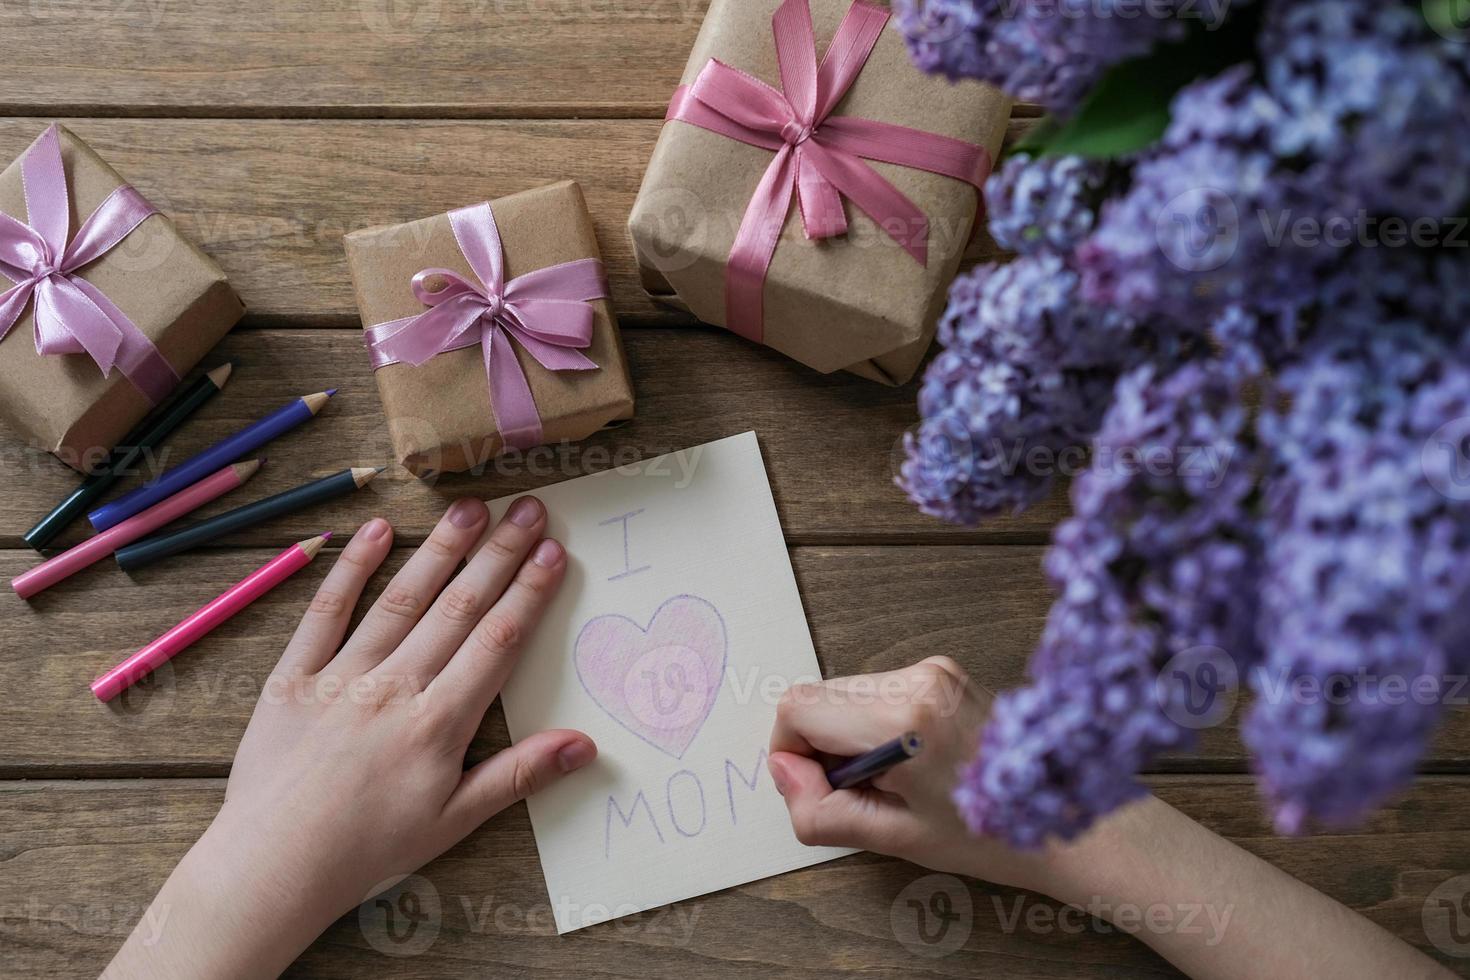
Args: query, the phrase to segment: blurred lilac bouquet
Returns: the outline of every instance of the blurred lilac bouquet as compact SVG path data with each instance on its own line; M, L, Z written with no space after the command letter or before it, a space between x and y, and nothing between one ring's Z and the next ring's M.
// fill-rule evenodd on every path
M1145 792L1136 775L1162 752L1189 748L1197 731L1228 715L1237 683L1253 692L1241 730L1279 830L1291 833L1357 821L1409 782L1438 720L1470 664L1470 258L1470 34L1441 17L1442 4L1387 0L1162 0L1142 7L1131 0L897 0L899 25L920 68L988 81L1052 111L1039 132L993 176L986 190L992 235L1018 258L977 269L954 284L899 481L923 512L966 526L1040 501L1069 460L1089 461L1072 484L1073 516L1058 528L1045 567L1058 592L1025 687L1002 695L955 798L972 829L1028 846L1081 833L1098 817Z

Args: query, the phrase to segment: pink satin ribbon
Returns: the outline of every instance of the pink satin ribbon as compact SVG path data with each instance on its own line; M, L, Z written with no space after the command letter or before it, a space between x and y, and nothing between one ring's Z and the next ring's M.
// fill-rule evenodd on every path
M458 246L480 282L473 282L449 269L426 269L413 276L412 291L429 309L420 314L367 328L364 337L375 370L400 362L420 366L441 353L481 345L492 408L506 446L525 450L543 442L542 422L528 382L510 342L511 336L548 371L595 370L599 366L579 351L591 346L596 315L588 302L609 297L601 261L590 258L541 269L505 283L503 246L490 205L485 202L448 213ZM430 289L431 280L443 280L442 288Z
M875 160L944 175L982 187L992 167L987 149L950 137L862 118L830 115L862 71L889 18L889 12L854 0L819 67L809 0L785 0L772 19L783 91L713 58L692 85L679 88L665 118L682 121L776 153L748 206L727 265L727 327L758 343L764 338L763 287L794 195L798 200L807 239L826 239L847 233L842 197L848 198L921 264L928 264L929 222L920 209L863 160Z
M109 252L156 210L132 186L121 185L86 219L68 245L70 206L58 131L53 124L31 147L21 163L28 224L0 212L0 273L15 284L0 294L0 341L10 332L35 297L34 338L39 355L88 354L106 377L115 365L151 402L158 403L179 383L178 375L149 338L98 288L76 274L77 270Z

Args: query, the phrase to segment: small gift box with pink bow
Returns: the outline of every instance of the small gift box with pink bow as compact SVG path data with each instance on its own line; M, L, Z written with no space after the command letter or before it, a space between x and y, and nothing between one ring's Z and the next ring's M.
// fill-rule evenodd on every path
M53 453L78 470L95 466L239 320L245 310L216 263L178 233L173 224L77 136L54 124L0 175L0 419L30 443Z
M998 89L972 81L953 82L923 74L910 63L903 39L889 24L889 10L861 0L712 0L679 89L674 96L629 223L645 286L654 298L786 354L824 373L845 369L884 383L901 384L915 373L928 347L977 217L979 193L1005 134L1012 102Z
M562 182L409 223L354 232L345 237L348 262L396 457L407 470L419 475L470 470L503 453L587 437L614 422L633 417L633 392L592 223L578 184Z

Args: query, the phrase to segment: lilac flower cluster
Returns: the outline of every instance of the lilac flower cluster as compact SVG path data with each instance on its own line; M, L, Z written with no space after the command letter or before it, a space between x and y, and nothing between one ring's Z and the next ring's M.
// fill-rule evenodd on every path
M1099 422L1120 367L1119 354L1130 350L1131 321L1080 303L1077 276L1056 255L1040 254L1005 266L986 265L958 279L951 289L949 306L939 328L945 350L928 369L919 397L923 423L908 438L909 452L899 480L922 511L952 522L972 524L1000 513L1019 510L1045 496L1065 455L1085 446Z
M987 204L996 238L1025 255L1011 264L983 266L955 280L938 335L945 349L928 371L919 397L923 423L907 439L908 453L899 480L922 511L952 522L971 524L998 514L1020 510L1047 495L1059 470L1080 465L1082 453L1100 421L1118 374L1144 358L1134 321L1117 313L1081 302L1079 275L1070 267L1067 250L1087 236L1107 169L1072 158L1033 164L1018 156L987 185Z
M1062 113L1074 107L1110 65L1147 52L1158 42L1180 36L1185 24L1176 14L1193 7L1181 0L1157 0L1143 13L1135 0L895 0L896 24L907 40L914 62L923 69L957 78L976 78L991 82L1021 100L1039 103Z
M1356 249L1380 246L1394 224L1430 239L1448 234L1470 190L1470 90L1466 46L1447 44L1427 29L1417 6L1361 0L1277 1L1269 6L1260 43L1263 71L1244 65L1184 88L1174 100L1171 124L1163 140L1138 163L1129 192L1104 206L1096 232L1078 253L1088 299L1137 316L1193 317L1243 306L1261 317L1268 329L1293 331L1296 312Z
M1192 361L1165 376L1148 363L1119 379L1117 397L1095 441L1100 461L1077 481L1074 515L1058 529L1046 570L1060 594L1032 663L1032 685L999 697L978 754L956 790L956 802L972 831L1004 836L1019 847L1035 846L1051 834L1068 839L1088 828L1094 819L1144 792L1135 774L1159 753L1189 746L1193 730L1180 725L1186 689L1158 678L1173 656L1203 647L1225 651L1243 668L1255 659L1252 632L1258 557L1243 503L1254 491L1257 463L1248 416L1238 403L1234 374L1223 361Z
M1289 306L1311 286L1310 272L1302 272L1303 256L1286 257L1268 233L1295 214L1318 212L1296 189L1296 182L1279 180L1271 155L1260 148L1278 111L1277 105L1254 85L1247 65L1182 90L1175 100L1172 121L1161 144L1136 163L1129 192L1104 204L1096 233L1077 250L1087 300L1100 305L1180 319L1221 313L1233 305L1245 305L1270 316ZM1307 250L1307 258L1326 259L1326 250Z
M1300 833L1311 821L1331 825L1349 824L1408 785L1442 709L1445 674L1470 669L1470 625L1462 608L1470 594L1470 508L1455 488L1470 489L1460 466L1464 439L1470 436L1470 369L1445 342L1414 322L1386 319L1366 330L1345 326L1279 377L1287 405L1264 414L1260 431L1273 447L1274 469L1265 500L1265 572L1259 628L1266 661L1252 679L1256 697L1243 732L1282 832Z
M1091 468L1073 484L1074 516L1057 528L1046 569L1059 594L1023 688L1001 696L955 799L971 827L1028 846L1075 834L1143 790L1135 775L1160 753L1189 746L1184 695L1163 667L1202 650L1219 652L1256 696L1242 731L1280 830L1355 822L1407 783L1440 715L1445 673L1470 671L1470 476L1458 470L1470 455L1470 269L1449 236L1470 207L1470 45L1448 43L1430 30L1417 3L1388 0L1263 0L1256 58L1180 90L1164 138L1136 156L1112 161L1015 157L993 177L986 192L996 241L1021 255L1011 266L985 266L956 283L919 401L923 418L899 481L924 511L966 525L1041 499L1051 480L1026 468L1027 452L1053 453L1091 441ZM1076 105L1106 68L1177 35L1154 20L1109 18L1108 0L899 0L900 22L921 68L996 82L1018 96L1064 110ZM1430 234L1393 244L1384 221ZM1040 13L1073 12L1067 37Z
M1025 154L1016 154L1007 160L985 189L990 232L999 246L1021 254L1031 254L1046 251L1059 255L1068 255L1094 231L1097 219L1096 209L1102 200L1111 169L1105 165L1070 156L1033 159Z
M1422 5L1365 0L1314 2L1275 2L1261 38L1265 88L1282 111L1270 133L1273 156L1296 169L1304 182L1327 185L1330 206L1379 214L1447 218L1457 213L1470 188L1470 50L1426 31Z

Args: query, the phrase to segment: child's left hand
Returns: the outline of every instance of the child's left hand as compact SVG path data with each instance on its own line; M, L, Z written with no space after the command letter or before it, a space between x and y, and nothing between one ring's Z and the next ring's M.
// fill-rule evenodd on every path
M485 530L489 512L478 500L459 500L387 587L349 640L342 644L354 605L391 548L392 529L380 518L361 527L330 572L267 684L239 748L221 812L154 901L169 913L151 951L135 931L108 971L112 976L203 976L280 973L334 919L440 854L498 812L596 757L590 738L575 731L547 731L528 738L465 771L468 744L515 665L518 651L565 577L566 555L559 543L542 539L547 516L539 500L518 500L463 572L453 575Z

